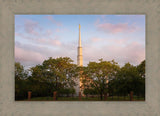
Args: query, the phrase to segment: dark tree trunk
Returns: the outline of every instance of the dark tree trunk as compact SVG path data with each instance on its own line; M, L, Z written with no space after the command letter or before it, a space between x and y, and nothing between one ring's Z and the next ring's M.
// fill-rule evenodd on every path
M58 80L56 76L56 91L58 92ZM57 95L56 100L58 100L58 93Z
M103 100L103 94L101 92L100 97L100 99Z

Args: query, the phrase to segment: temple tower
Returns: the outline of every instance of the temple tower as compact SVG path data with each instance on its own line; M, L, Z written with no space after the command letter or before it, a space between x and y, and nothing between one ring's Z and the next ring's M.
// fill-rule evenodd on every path
M81 38L81 29L80 31L81 27L79 23L79 36L78 45L78 49L77 62L78 67L79 66L83 66L83 60L82 51Z
M84 66L83 65L83 58L82 51L81 38L81 27L79 23L79 35L78 46L78 50L77 61L77 65L80 67ZM83 91L81 87L82 83L81 81L81 77L79 75L79 93L80 91L83 96ZM83 71L79 72L82 73L82 72Z
M78 42L77 55L77 66L82 67L83 65L83 60L82 51L81 38L81 27L79 23L79 37ZM80 95L79 94L80 91L82 94L82 91L80 87L81 87L81 84L82 86L80 75L79 78L74 81L77 83L77 86L75 87L76 91L76 96Z

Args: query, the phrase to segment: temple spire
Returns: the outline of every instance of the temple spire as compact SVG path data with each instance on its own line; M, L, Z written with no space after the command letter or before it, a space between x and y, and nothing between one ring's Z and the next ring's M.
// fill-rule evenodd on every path
M78 49L77 62L78 67L79 66L83 66L83 60L82 51L81 38L81 29L80 31L81 27L79 23L79 38L78 45Z
M81 29L80 31L81 27L79 23L79 41L78 46L81 47Z

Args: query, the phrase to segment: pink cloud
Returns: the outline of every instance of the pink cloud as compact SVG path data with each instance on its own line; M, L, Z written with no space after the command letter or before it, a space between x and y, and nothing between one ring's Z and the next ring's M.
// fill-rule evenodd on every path
M36 63L40 63L45 59L45 55L44 57L43 55L39 53L34 51L28 50L15 46L15 60L20 62L27 63L25 62L30 62L31 64L34 63L34 64Z
M61 32L61 33L69 31L68 29L63 27L63 28L60 29L60 28L55 29L55 32L59 32L57 33Z
M26 36L20 33L15 33L15 36L18 36L22 38L23 39L25 39L31 41L33 43L47 45L49 45L54 46L52 45L56 46L54 45L59 46L61 45L61 41L57 39L59 39L59 37L55 36L53 39L49 36L53 33L51 32L53 31L47 30L45 34L46 36L45 37L41 36L43 37L39 36L35 37Z
M70 43L69 45L67 44L63 44L64 45L60 48L56 46L55 45L56 44L62 44L56 41L52 41L54 45L54 46L53 48L48 48L48 46L37 45L31 44L26 44L18 42L15 43L15 61L20 62L24 65L27 66L33 66L39 64L40 64L46 59L49 57L57 58L58 57L66 57L66 56L70 57L76 61L75 58L76 60L76 51L74 46L73 48L73 44Z
M20 39L25 39L30 41L34 41L35 38L30 36L27 36L22 33L16 33L15 31L15 38L18 37L22 38Z
M45 31L45 33L48 37L49 36L53 34L53 31L49 29Z
M35 41L44 45L49 45L54 46L52 45L60 46L61 44L60 40L54 39L53 39L42 38L38 39Z
M133 64L138 64L143 60L145 59L145 48L140 44L136 42L133 42L123 47L117 47L117 49L115 45L114 48L115 49L112 49L115 55L116 54L120 56L122 56L118 58L119 62L124 63L129 62Z
M126 45L129 43L129 38L118 39L114 38L115 39L107 39L107 42L113 45L113 44L117 45L116 44L119 46Z
M60 32L60 29L56 29L56 32Z
M91 44L84 47L83 50L84 62L87 63L89 63L86 61L98 61L98 59L103 58L103 59L108 61L113 59L117 62L122 66L126 63L129 62L132 64L136 65L138 64L145 59L145 47L141 44L137 42L128 42L128 38L120 40L117 41L116 39L108 41L107 39L107 42L110 43L106 45L106 44L98 48L96 46L92 45ZM123 43L125 44L122 44Z
M15 32L15 36L17 36L22 37L23 35L23 34Z
M54 45L60 46L61 44L62 43L58 40L51 40L51 43Z
M24 30L29 34L36 35L37 36L39 34L37 30L36 32L36 29L40 29L39 25L37 24L39 23L31 20L26 20L25 24L24 25Z
M57 25L58 26L62 26L62 23L57 21L51 16L46 16L46 18L52 22L52 23Z
M110 33L114 33L129 32L133 32L137 30L137 26L136 28L135 25L130 25L126 23L120 23L116 24L108 23L104 23L102 24L96 24L97 29L104 32Z
M91 41L93 42L97 42L103 40L100 38L92 38Z

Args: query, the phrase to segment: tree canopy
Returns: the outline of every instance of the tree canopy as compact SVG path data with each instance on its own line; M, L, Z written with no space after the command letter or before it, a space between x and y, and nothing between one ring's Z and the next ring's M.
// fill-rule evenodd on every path
M126 96L127 95L132 91L134 92L134 95L140 95L144 97L145 95L145 60L140 63L139 65L135 66L134 66L129 63L127 63L122 67L119 66L118 63L113 60L111 61L105 61L101 59L100 58L98 62L88 62L90 63L86 66L82 67L77 67L77 65L73 63L73 60L68 57L64 57L54 58L51 57L43 61L43 63L30 68L30 70L24 70L24 67L18 62L15 63L15 98L18 99L22 99L26 98L27 94L28 91L32 91L32 96L36 97L39 96L51 96L53 95L53 91L57 91L59 95L68 95L72 94L72 96L75 92L75 86L77 85L76 80L80 78L81 83L82 81L81 89L83 90L83 94L87 96L88 95L99 95L102 101L104 95L108 94L113 96L114 95L122 95Z
M94 91L97 95L97 92L100 96L102 100L103 95L107 93L108 89L108 83L110 79L114 78L115 75L120 68L114 60L110 61L103 61L103 59L100 59L99 62L89 62L88 66L85 68L84 69L82 78L83 76L84 78L82 80L83 85L82 85L84 89L87 89L83 91L87 92L86 91L93 93L92 92Z

